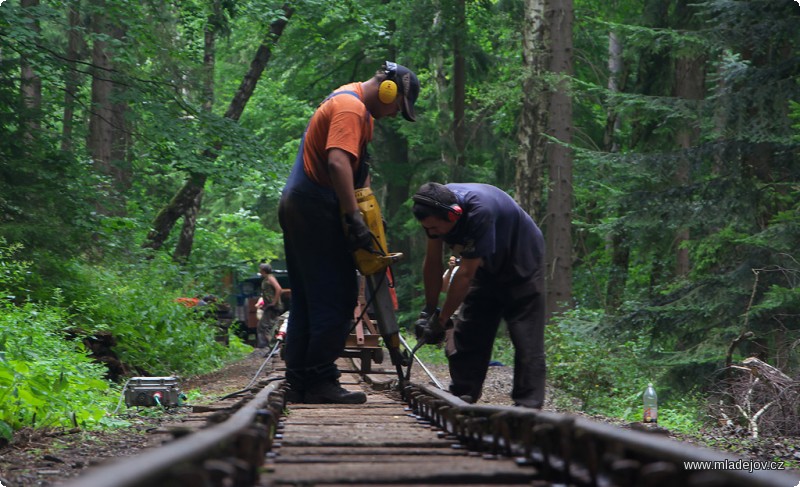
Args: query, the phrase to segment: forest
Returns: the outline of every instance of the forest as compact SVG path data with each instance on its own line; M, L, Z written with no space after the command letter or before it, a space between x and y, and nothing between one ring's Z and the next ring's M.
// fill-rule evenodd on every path
M547 242L548 382L582 412L637 420L643 390L650 381L658 388L663 425L690 430L709 424L731 424L751 435L800 436L800 3L794 0L344 0L197 0L125 2L109 0L8 0L0 3L0 438L26 426L108 427L121 384L108 379L108 365L90 358L86 342L107 335L122 375L189 375L211 370L250 351L233 336L228 348L216 342L207 320L175 303L175 298L212 293L230 300L232 280L256 274L258 261L280 263L284 253L276 206L309 117L329 92L345 83L368 80L386 59L414 69L421 83L415 124L392 118L378 121L372 143L372 186L380 200L390 246L406 258L393 267L402 323L411 323L423 304L421 268L425 237L410 212L410 196L423 182L480 182L496 185L514 197L542 228ZM496 345L498 359L512 361L510 341L501 336Z

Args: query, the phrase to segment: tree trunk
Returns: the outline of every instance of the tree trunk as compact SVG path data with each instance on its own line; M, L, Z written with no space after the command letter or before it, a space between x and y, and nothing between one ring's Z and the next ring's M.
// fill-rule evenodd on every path
M190 173L189 177L182 188L175 195L167 206L160 211L155 220L152 228L142 246L156 250L161 248L171 232L178 219L186 214L193 205L197 205L197 212L202 198L202 193L208 176L198 173ZM271 49L278 41L294 10L285 3L282 9L285 15L271 24L269 33L259 47L253 60L225 114L226 117L237 122L251 96L262 73L271 56ZM204 154L210 159L215 159L217 151L206 150ZM184 249L182 252L191 252Z
M698 100L703 98L703 89L705 78L705 58L681 58L677 60L675 73L676 77L676 97L692 100ZM690 239L689 229L685 227L677 231L675 236L676 264L675 270L676 276L687 276L690 270L690 263L688 249L682 247L682 243ZM680 127L676 134L676 144L685 151L696 145L699 139L699 127L690 122ZM691 182L690 163L687 157L679 157L674 179L679 186L686 186Z
M622 47L620 39L614 32L609 32L608 59L608 63L609 75L607 88L612 95L620 92L619 84L623 66ZM613 108L608 108L607 115L606 129L604 135L604 149L609 152L618 152L619 145L616 139L616 134L620 128L621 122L619 116Z
M106 174L110 174L111 148L113 134L110 122L112 118L110 101L112 85L110 77L111 68L110 55L107 51L107 43L102 36L107 35L105 31L105 15L101 13L103 10L104 0L93 1L92 31L95 35L92 46L92 63L91 72L92 76L91 101L87 147L96 165Z
M407 201L409 196L416 188L412 190L410 186L414 170L409 160L409 150L407 138L401 136L397 132L394 125L384 124L379 124L375 126L381 141L374 140L373 144L377 143L380 148L380 153L388 155L384 157L379 157L381 174L385 183L385 198L380 204L383 211L383 218L389 222L390 229L401 225L390 221L395 220L399 216L405 216L406 211L402 207ZM401 252L407 259L410 254L412 235L406 235L402 238L397 238L397 235L387 235L388 252ZM391 19L388 23L388 33L393 37L397 28L395 19ZM397 59L397 48L389 46L388 59ZM383 5L391 4L391 0L382 0Z
M168 237L176 221L184 215L187 211L194 203L203 189L207 179L206 175L193 173L190 176L181 188L173 197L167 206L160 211L153 222L153 227L148 234L147 239L143 245L143 247L157 250L161 248Z
M466 170L466 123L465 119L466 77L466 63L463 49L466 43L466 9L465 0L458 0L455 4L453 38L453 122L452 129L455 151L455 163L452 174L452 181L463 182Z
M677 59L675 70L675 90L674 94L677 98L693 101L704 99L705 67L706 56L700 55L689 55ZM690 263L688 249L682 248L682 244L690 239L689 229L685 227L677 231L675 236L676 264L675 270L676 276L687 276L690 270ZM676 143L680 149L686 152L698 143L700 136L699 122L695 120L686 120L676 132ZM685 186L691 183L690 163L689 158L684 156L679 158L675 174L676 183L680 186ZM683 0L676 6L676 16L679 17L680 27L692 26L692 8ZM701 115L696 111L699 120Z
M571 306L572 294L572 238L571 234L572 188L572 163L573 157L570 149L564 145L572 143L572 103L569 91L569 78L573 73L572 46L572 33L573 11L572 0L552 0L549 20L552 51L550 71L560 77L550 100L548 133L562 143L550 143L547 152L548 158L549 186L545 237L547 245L546 253L548 265L547 274L549 281L546 304L550 316L556 313L563 312Z
M548 115L547 93L541 77L549 65L548 44L548 30L544 24L545 0L525 0L524 11L522 53L523 73L522 107L517 131L518 147L515 181L517 203L538 222L542 213L545 149L546 140L542 135L546 130Z
M607 313L614 314L622 303L627 279L630 253L623 225L614 225L606 238L606 246L611 256L611 260L605 295L605 308ZM609 32L608 59L609 78L607 87L612 96L620 91L620 78L623 66L622 47L620 39L614 32ZM608 108L606 130L604 136L604 149L609 152L618 152L617 133L621 124L620 117L613 108Z
M173 261L181 263L186 263L191 253L196 226L197 219L201 206L204 190L203 186L194 187L194 197L187 201L188 205L183 215L183 224L173 256Z
M116 85L113 76L114 71L113 52L103 37L123 38L125 33L122 27L111 24L105 14L105 0L95 0L93 8L92 23L92 30L96 36L93 42L92 57L92 105L90 113L89 132L87 147L95 165L101 173L109 178L109 184L100 188L100 193L107 195L98 199L98 212L105 214L122 214L124 210L123 192L130 187L131 175L128 158L128 149L130 145L130 133L126 121L127 103L121 100L122 89Z
M246 105L254 90L259 79L271 56L272 48L278 41L286 25L294 12L294 8L288 6L288 4L284 4L282 8L285 17L275 20L270 26L269 33L259 47L247 73L246 73L234 98L224 116L237 122L240 117Z
M446 71L444 65L444 55L442 51L439 47L445 45L444 41L441 43L434 43L434 48L432 49L431 64L434 78L435 98L437 102L438 112L437 126L439 133L439 146L442 165L446 168L452 168L455 166L454 153L454 146L452 136L449 129L453 124L447 122L446 117L451 111L447 95L448 91L448 85ZM443 20L444 13L440 8L434 16L432 28L432 32L442 37L443 24L446 24Z
M40 77L34 70L27 57L23 54L20 58L20 86L22 105L24 109L21 118L21 126L25 137L29 142L33 139L40 128L41 109L42 101L42 82ZM21 0L21 7L25 11L23 15L30 21L30 27L38 37L41 31L39 23L36 16L31 10L35 10L40 4L39 0Z
M625 289L627 281L630 252L623 226L616 225L608 237L608 248L610 246L611 260L606 289L606 302L605 306L607 314L614 314L622 304Z
M67 63L67 69L65 83L65 92L62 131L61 149L66 152L72 151L73 147L72 135L74 114L80 78L76 68L76 61L82 57L85 46L80 31L81 21L77 3L70 3L67 7L68 39L66 55Z
M385 203L380 204L383 209L383 217L387 220L396 220L392 226L400 227L398 215L405 219L406 211L403 207L409 197L417 188L411 188L410 184L413 179L414 168L409 161L409 151L407 138L398 136L397 132L391 132L382 136L380 144L382 153L392 154L391 160L381 159L381 172L385 186ZM403 253L408 259L411 249L411 234L402 239L394 238L389 234L389 251ZM381 131L390 129L387 124L379 126Z

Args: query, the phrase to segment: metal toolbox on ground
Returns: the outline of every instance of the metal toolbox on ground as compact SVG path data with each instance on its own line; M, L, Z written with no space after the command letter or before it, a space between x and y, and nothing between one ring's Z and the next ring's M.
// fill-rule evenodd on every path
M124 394L126 406L180 406L184 397L179 388L177 379L173 377L133 377L128 382L125 389Z

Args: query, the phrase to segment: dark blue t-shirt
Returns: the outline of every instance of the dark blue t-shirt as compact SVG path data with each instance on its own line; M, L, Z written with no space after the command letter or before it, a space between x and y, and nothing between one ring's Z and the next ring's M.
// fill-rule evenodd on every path
M540 230L529 215L505 192L491 185L475 183L452 183L446 185L456 196L463 213L453 230L444 236L444 240L454 252L465 258L483 258L483 271L499 283L512 283L527 279L537 273L543 273L544 240Z

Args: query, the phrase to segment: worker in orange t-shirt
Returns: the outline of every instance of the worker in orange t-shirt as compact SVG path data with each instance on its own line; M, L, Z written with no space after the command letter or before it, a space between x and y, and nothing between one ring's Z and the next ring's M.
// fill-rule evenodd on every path
M344 349L358 295L357 273L352 253L355 249L372 247L372 236L357 206L355 189L369 186L367 145L373 135L373 120L402 114L407 121L415 121L414 107L420 88L416 75L406 67L387 61L370 80L347 84L337 89L320 104L307 126L292 171L284 188L279 208L279 220L284 233L284 244L288 273L291 279L292 297L284 355L287 367L286 377L290 387L287 398L290 402L359 404L367 401L363 392L350 392L339 385L340 372L334 363Z

